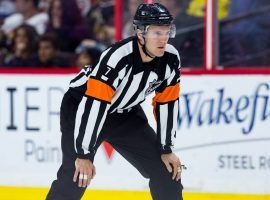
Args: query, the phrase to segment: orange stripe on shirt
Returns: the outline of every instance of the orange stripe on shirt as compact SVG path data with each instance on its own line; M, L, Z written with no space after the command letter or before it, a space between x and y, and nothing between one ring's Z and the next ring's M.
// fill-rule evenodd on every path
M173 86L169 86L166 88L165 88L163 92L159 93L157 91L156 95L153 100L155 102L164 103L168 102L173 101L179 98L180 92L180 83L177 83L177 84Z
M113 101L112 100L112 98L115 92L112 88L112 87L98 80L94 79L88 79L87 84L87 89L85 93L86 95L102 100L109 102Z
M177 85L167 87L163 92L159 93L157 92L155 97L153 99L152 104L154 108L153 113L154 111L154 116L157 120L156 111L156 104L157 102L164 103L178 99L180 94L180 83L175 84Z

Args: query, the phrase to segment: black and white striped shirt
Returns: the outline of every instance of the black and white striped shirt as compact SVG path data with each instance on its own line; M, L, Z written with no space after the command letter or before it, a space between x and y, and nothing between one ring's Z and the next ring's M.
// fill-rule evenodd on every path
M95 153L95 147L97 139L108 113L119 112L131 109L145 100L146 96L155 91L155 96L153 100L154 113L157 121L157 136L158 136L162 153L170 153L176 136L177 120L179 109L180 75L180 59L177 51L172 45L167 44L165 52L163 56L154 58L150 63L143 63L140 55L137 41L137 37L130 37L113 45L103 52L98 63L91 72L91 67L84 67L78 75L71 81L69 90L72 90L74 94L82 95L76 115L75 130L75 148L79 158L84 158L93 157Z

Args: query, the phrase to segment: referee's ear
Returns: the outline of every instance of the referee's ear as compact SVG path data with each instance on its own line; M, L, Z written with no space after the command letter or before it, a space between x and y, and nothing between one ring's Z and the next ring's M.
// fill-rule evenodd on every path
M144 39L143 38L142 31L139 29L134 30L136 31L136 34L139 39L141 44L144 44Z

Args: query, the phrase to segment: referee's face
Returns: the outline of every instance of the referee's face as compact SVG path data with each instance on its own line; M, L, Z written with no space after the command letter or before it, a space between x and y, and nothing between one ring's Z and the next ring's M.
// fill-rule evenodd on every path
M147 32L145 36L146 40L146 47L149 52L154 55L158 57L164 56L163 55L165 51L165 48L170 36L170 32L171 28L170 26L156 26L152 25L148 27Z

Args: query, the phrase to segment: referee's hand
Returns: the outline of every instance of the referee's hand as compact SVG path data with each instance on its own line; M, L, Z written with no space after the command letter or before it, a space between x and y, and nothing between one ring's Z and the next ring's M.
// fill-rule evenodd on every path
M75 171L74 175L73 180L75 183L78 179L78 187L87 187L90 183L91 179L93 179L96 173L96 171L95 167L92 162L88 159L81 159L77 158L75 161Z
M173 153L168 153L170 154L163 154L161 155L161 159L165 165L167 169L171 174L172 172L172 179L176 181L180 180L181 176L181 163L179 158Z

